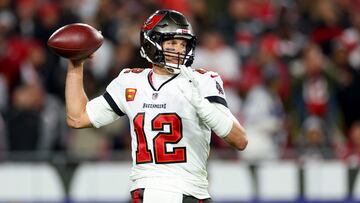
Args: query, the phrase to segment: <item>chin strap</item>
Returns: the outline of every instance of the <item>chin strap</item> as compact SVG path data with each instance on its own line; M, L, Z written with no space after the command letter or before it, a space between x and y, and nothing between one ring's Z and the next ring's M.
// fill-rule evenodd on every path
M182 67L184 68L188 68L184 65L175 64L171 63L165 63L167 64L163 66L169 73L174 74L178 74L182 71L180 71Z

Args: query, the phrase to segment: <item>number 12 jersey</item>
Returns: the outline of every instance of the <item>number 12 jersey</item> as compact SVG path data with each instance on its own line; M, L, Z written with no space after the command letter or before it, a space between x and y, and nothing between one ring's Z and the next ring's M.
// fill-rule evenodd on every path
M180 74L171 76L155 89L152 69L124 69L108 86L104 94L87 103L87 112L93 126L98 127L109 123L124 115L128 116L130 123L133 166L130 177L132 184L130 189L145 188L151 188L176 192L202 199L209 198L206 166L210 147L211 129L200 120L195 109L190 102L191 93L190 81ZM195 74L199 82L201 96L213 103L218 103L226 106L226 102L221 78L217 73L198 69Z

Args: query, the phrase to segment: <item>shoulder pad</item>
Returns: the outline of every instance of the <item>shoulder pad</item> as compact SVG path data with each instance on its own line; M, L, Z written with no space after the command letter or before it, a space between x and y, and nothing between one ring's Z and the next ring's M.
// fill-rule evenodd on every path
M218 76L220 75L216 72L207 70L208 69L202 68L198 68L196 69L195 70L195 71L201 74L208 75L212 78L220 77Z

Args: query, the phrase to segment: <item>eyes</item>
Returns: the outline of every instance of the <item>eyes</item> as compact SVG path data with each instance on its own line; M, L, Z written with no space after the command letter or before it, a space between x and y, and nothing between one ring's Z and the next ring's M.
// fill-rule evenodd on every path
M185 40L177 39L171 39L173 40L168 40L164 42L164 46L167 47L175 48L177 47L183 49L187 48L186 47L186 43L187 44Z

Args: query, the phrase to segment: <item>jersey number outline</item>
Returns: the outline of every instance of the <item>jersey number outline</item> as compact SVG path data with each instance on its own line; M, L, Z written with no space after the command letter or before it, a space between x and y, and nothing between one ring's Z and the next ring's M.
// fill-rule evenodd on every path
M140 73L144 71L144 69L142 68L130 68L132 69L128 68L125 70L124 69L124 73L131 73L129 72L134 73Z
M175 144L179 142L183 137L182 130L182 125L181 118L175 113L163 113L157 115L151 122L151 126L153 131L160 131L153 139L153 151L156 165L157 164L182 163L186 162L186 147L174 147L172 152L167 151L166 148L167 144ZM136 164L152 163L153 161L151 150L149 150L146 137L145 136L144 127L145 113L138 113L133 120L134 124L134 128L137 139ZM170 126L170 132L164 132L164 128L165 124Z

